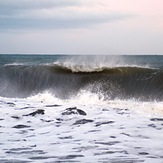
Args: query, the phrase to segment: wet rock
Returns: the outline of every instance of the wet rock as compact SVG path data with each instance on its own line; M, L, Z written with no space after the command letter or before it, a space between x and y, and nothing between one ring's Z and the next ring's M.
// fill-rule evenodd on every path
M80 119L82 120L78 120L74 123L72 124L75 125L84 124L93 122L93 120L85 119Z
M47 105L44 107L58 107L62 105L53 104L55 105Z
M163 128L158 127L154 124L150 124L147 126L154 128L158 130L161 130Z
M7 102L7 103L10 107L14 107L15 105L15 104L11 102Z
M95 142L95 144L98 144L110 146L120 143L120 141L111 141L109 142Z
M120 133L122 134L129 137L133 137L129 134L125 133Z
M16 119L20 119L20 117L16 116L11 116L11 118Z
M163 118L152 118L149 120L154 121L163 121Z
M64 120L60 118L56 118L56 120L60 122Z
M151 127L156 128L156 125L154 124L150 124L147 126Z
M84 155L67 155L69 156L61 157L60 158L60 159L65 160L70 159L74 159L80 157L84 157Z
M59 139L65 139L63 140L68 139L73 139L73 137L72 136L68 136L66 137L59 137Z
M24 109L34 108L32 107L27 107L29 106L21 108L19 109L22 110L26 110Z
M89 130L88 133L93 133L100 132L102 130Z
M139 152L139 155L149 155L149 153L145 152Z
M31 126L23 125L18 125L11 127L13 128L20 129L25 128L29 128Z
M52 122L55 120L51 120L39 119L43 122L48 122L46 123Z
M83 110L77 109L77 112L81 115L85 115L83 116L87 115Z
M40 160L53 159L51 158L55 159L53 158L57 159L56 158L55 156L33 156L35 157L31 157L28 159L35 160Z
M86 114L83 110L79 109L76 108L78 107L71 107L73 108L68 108L61 114L64 115L70 115L75 114L84 115L85 117Z
M6 153L14 153L15 151L15 153L28 150L31 150L33 148L12 148L5 152Z
M31 163L31 161L22 160L14 159L8 158L10 159L0 159L0 162L3 163Z
M144 139L149 139L151 138L143 135L136 135L138 136L134 136L136 137Z
M41 115L45 114L43 109L38 109L37 111L24 115L25 116L34 116L38 114L42 114Z
M124 150L122 151L109 151L98 153L93 154L96 156L97 155L101 155L112 154L119 153L128 154L128 152Z
M108 121L106 122L98 122L96 123L96 127L103 125L116 123L113 121Z

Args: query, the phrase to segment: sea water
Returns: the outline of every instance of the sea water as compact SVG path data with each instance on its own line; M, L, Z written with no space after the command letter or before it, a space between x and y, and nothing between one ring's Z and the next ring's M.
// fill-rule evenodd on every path
M135 163L140 162L159 163L163 163L163 141L163 77L163 56L105 56L101 55L95 56L79 56L61 55L0 55L0 155L0 162L5 163L47 162L86 162Z

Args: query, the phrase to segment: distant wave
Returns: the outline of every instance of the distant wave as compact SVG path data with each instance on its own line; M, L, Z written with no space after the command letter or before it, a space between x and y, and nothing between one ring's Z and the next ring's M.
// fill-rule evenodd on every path
M60 98L68 98L76 95L80 91L85 89L95 93L102 93L106 99L115 99L113 98L126 99L135 98L141 100L163 100L163 83L162 85L163 77L163 71L158 69L140 67L128 66L117 67L97 66L91 66L71 65L61 64L53 63L55 64L39 65L6 65L0 67L0 87L2 88L0 91L0 96L14 96L26 97L31 95L42 91L49 90L53 93Z
M10 63L4 65L6 66L15 66L24 65L24 63L23 63L13 62L15 63Z

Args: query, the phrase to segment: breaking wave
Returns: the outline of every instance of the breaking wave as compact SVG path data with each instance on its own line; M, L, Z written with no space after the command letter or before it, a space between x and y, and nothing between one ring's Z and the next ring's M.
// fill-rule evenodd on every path
M0 67L0 87L2 88L0 91L0 96L11 97L27 97L47 90L51 92L59 98L66 99L70 98L77 95L80 91L87 90L93 93L102 94L105 100L110 99L129 99L134 98L138 100L148 101L151 100L163 100L163 87L162 83L163 79L163 71L159 69L155 69L142 67L126 66L119 67L95 66L85 66L80 65L74 66L69 66L59 63L55 63L48 65L6 65Z

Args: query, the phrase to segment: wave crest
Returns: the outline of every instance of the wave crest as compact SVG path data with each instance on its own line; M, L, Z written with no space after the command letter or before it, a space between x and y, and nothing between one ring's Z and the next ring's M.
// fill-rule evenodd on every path
M54 72L62 72L66 71L64 72L75 73L88 73L105 72L119 72L117 71L122 72L137 71L150 70L148 71L152 70L156 70L155 68L151 68L146 66L142 66L132 65L133 66L127 65L122 65L124 66L120 65L115 66L99 65L92 65L94 66L90 65L70 64L56 62L56 63L52 64L54 65L49 65L49 67L53 69L54 70L56 71Z

